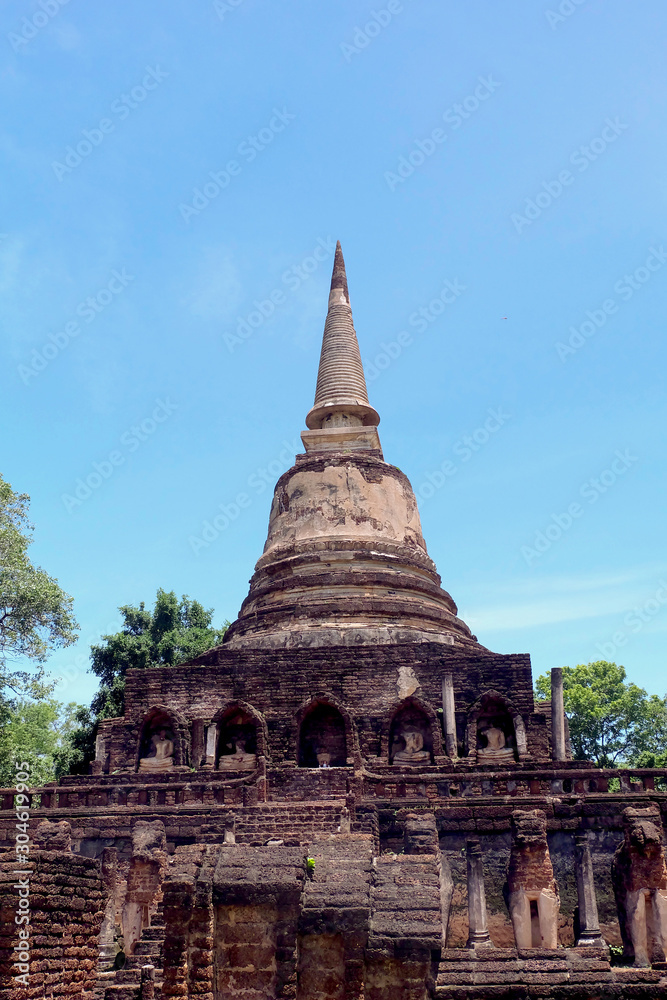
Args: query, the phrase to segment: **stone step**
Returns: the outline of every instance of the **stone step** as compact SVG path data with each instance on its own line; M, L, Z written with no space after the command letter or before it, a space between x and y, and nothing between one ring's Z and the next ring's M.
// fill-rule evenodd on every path
M526 972L548 972L553 971L558 973L570 971L567 963L563 962L531 961L513 959L511 963L488 960L449 962L440 962L440 969L448 968L453 972L471 971L469 972L481 972L489 968L505 967L509 966ZM603 970L609 966L602 966Z
M451 973L442 978L438 977L437 986L446 985L459 986L468 984L482 986L486 984L493 985L505 984L518 985L538 983L542 982L553 985L571 982L570 976L565 972L540 974L536 973L525 973L520 970L502 970L487 969L474 972L461 972Z
M135 983L140 984L141 980L141 966L128 968L126 967L116 973L115 985L123 985ZM155 982L161 984L163 979L161 970L155 969Z
M517 961L519 953L516 949L499 949L492 947L487 948L471 949L466 948L456 949L444 949L441 954L441 962L476 962L480 960L497 962L498 961Z
M146 958L159 956L161 952L161 942L155 941L148 941L146 942L140 941L135 948L134 955L127 959L127 961L132 961L136 958L142 958L142 964L147 964L145 960Z
M123 967L125 969L139 969L145 965L154 965L158 971L161 964L159 960L160 956L159 953L152 955L137 955L136 953L128 958Z
M143 929L140 941L160 941L164 939L165 933L165 928L157 927L153 925Z
M112 985L107 987L105 993L105 1000L138 1000L140 992L140 983L133 985Z
M616 966L613 970L617 979L623 983L658 982L663 978L662 973L658 970L629 967L631 968L625 968Z

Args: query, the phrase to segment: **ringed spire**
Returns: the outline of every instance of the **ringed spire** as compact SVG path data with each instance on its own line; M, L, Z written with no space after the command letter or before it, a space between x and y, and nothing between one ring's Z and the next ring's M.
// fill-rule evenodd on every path
M316 386L314 405L306 416L306 425L311 431L344 426L377 427L380 420L378 413L369 403L365 377L352 316L345 265L341 245L338 240L336 248Z

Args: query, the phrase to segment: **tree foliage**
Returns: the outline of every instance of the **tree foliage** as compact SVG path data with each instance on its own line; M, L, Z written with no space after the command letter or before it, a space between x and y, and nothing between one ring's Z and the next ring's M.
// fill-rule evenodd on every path
M24 656L38 664L44 663L51 648L73 644L76 640L78 627L72 611L72 598L61 589L56 580L40 568L33 565L27 552L32 540L33 527L28 518L29 497L25 494L17 494L0 475L0 682L3 689L8 688L16 694L40 694L30 689L36 677L27 671L8 671L7 660ZM42 679L38 673L37 684Z
M69 772L84 772L93 756L99 720L123 714L125 679L127 669L172 666L189 660L221 642L227 623L219 630L212 626L213 612L185 596L178 600L175 593L158 590L154 608L148 611L144 604L120 607L124 627L91 648L91 668L100 680L100 687L89 708L71 703L65 706L52 697L55 685L46 679L42 665L52 649L76 642L78 627L72 612L72 598L61 590L56 580L32 564L27 552L34 529L28 518L29 496L16 493L0 475L0 786L13 784L15 759L29 762L31 783L37 786ZM9 669L8 660L25 657L38 666L36 670Z
M38 701L18 698L7 710L3 724L0 728L0 787L11 787L15 781L14 765L17 760L28 764L29 781L32 786L39 786L54 780L58 773L66 773L70 755L68 737L75 725L75 715L79 707L74 702L65 706L51 697Z
M213 610L204 608L201 603L184 595L179 601L175 593L158 589L154 609L148 610L143 602L138 606L126 605L119 608L124 625L116 634L104 636L102 644L91 646L91 671L100 678L100 687L92 701L90 709L80 707L77 713L77 724L67 737L68 756L61 754L61 768L67 758L67 765L74 773L83 771L94 756L95 739L99 721L123 715L126 672L132 668L143 669L178 665L221 643L228 623L219 629L212 627Z
M63 706L51 697L55 684L45 677L43 663L54 648L70 645L76 641L78 628L72 609L72 598L62 590L55 579L33 564L28 554L33 528L28 517L29 496L15 492L0 474L0 785L14 784L14 760L29 762L31 783L38 784L53 779L58 758L69 730L74 706ZM32 661L32 669L16 669L11 662L20 659Z
M667 697L649 696L645 690L627 681L625 667L606 661L597 661L563 669L564 703L569 725L570 738L575 759L591 760L601 767L632 766L652 766L644 761L662 759L667 751ZM551 698L550 674L538 676L536 683L536 697Z

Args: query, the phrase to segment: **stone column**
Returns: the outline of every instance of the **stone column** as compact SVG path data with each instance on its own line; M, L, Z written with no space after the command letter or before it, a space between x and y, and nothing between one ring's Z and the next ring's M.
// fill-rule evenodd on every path
M203 719L195 719L192 724L191 747L191 761L195 769L199 769L203 763L204 751L204 737L205 723Z
M207 724L205 731L205 738L204 761L203 767L210 769L215 766L216 745L217 733L217 723Z
M155 967L151 964L146 964L141 967L141 1000L153 1000L155 993Z
M580 830L575 833L575 860L579 916L579 934L576 942L577 946L607 947L600 931L593 870L589 839L586 831Z
M118 876L118 857L117 850L112 848L104 848L101 857L101 870L102 882L106 899L104 914L98 937L101 962L110 965L114 961L116 954L116 949L114 945L114 930L117 906Z
M446 673L443 678L442 683L442 694L443 716L446 754L453 759L457 759L457 747L453 677L451 673Z
M491 945L490 936L488 930L481 845L477 837L467 838L466 846L467 858L467 883L468 899L469 933L467 948L473 948Z
M515 731L516 743L518 755L520 760L527 756L528 752L526 731L522 716L520 714L516 714L513 718L513 722Z
M562 761L566 760L564 702L563 693L563 675L562 668L551 668L551 715L552 737L552 756L554 761Z
M89 773L95 775L103 774L106 757L106 740L98 733L96 737L95 746L95 759L91 763L89 769Z

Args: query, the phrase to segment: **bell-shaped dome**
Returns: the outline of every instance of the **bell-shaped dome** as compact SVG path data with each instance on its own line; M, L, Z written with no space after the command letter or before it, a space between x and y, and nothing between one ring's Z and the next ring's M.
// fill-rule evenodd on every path
M475 643L469 629L458 617L455 602L440 586L440 578L425 546L415 496L406 475L383 460L377 429L379 417L369 401L349 299L341 244L337 245L314 404L306 419L308 430L301 433L305 451L276 484L265 547L238 617L225 635L225 645L268 647L433 641L457 644Z

